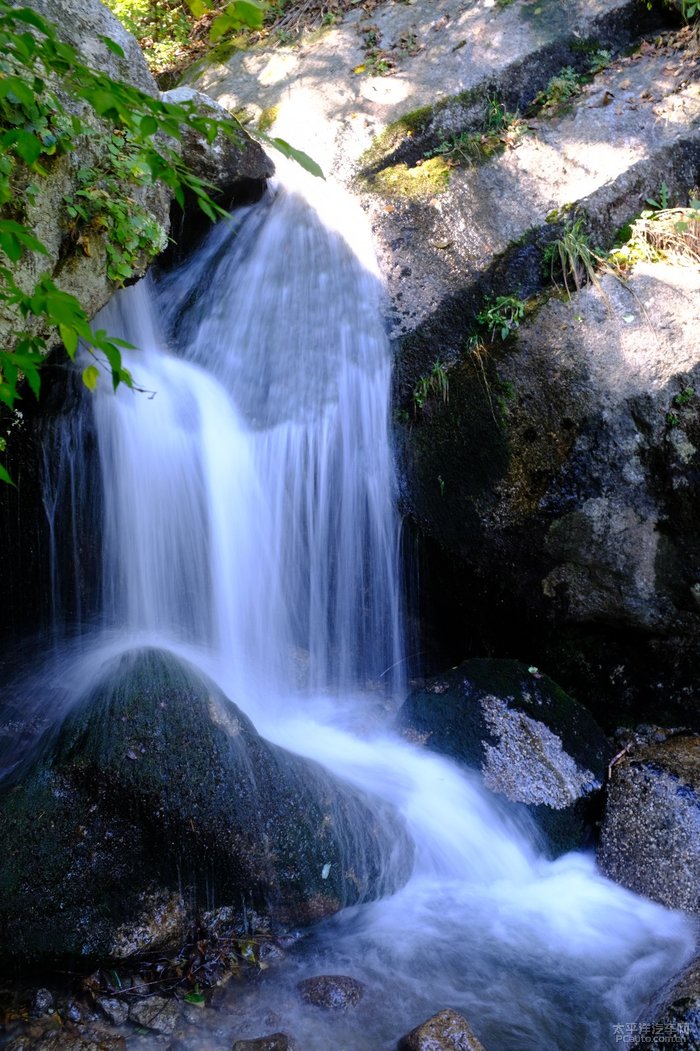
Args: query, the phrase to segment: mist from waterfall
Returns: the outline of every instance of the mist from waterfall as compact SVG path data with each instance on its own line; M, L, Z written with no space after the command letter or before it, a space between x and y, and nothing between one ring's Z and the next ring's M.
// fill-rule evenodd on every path
M696 938L687 918L647 902L601 878L591 857L573 853L553 862L539 854L533 830L516 822L476 777L391 735L379 722L405 692L399 528L390 437L390 355L382 320L382 292L363 215L344 199L314 185L319 210L299 192L278 188L260 204L217 226L190 260L155 286L147 280L117 296L100 325L138 346L125 361L143 392L98 390L93 407L102 478L99 633L81 667L98 668L116 651L149 641L182 653L212 676L270 739L327 765L335 774L398 806L416 842L417 863L410 883L389 899L347 910L303 939L284 965L267 973L226 1022L227 1038L262 1035L267 1011L307 1051L390 1051L402 1033L446 1005L466 1012L489 1051L593 1051L615 1046L613 1026L643 1019L658 988L692 956ZM356 1010L331 1017L298 1003L292 987L301 976L347 972L366 982L369 994Z

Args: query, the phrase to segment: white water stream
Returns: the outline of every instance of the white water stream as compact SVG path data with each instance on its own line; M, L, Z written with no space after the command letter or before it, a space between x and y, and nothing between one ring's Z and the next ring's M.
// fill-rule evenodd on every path
M656 991L691 957L695 936L688 921L603 880L590 857L575 854L550 862L538 854L528 830L514 825L476 778L377 729L377 714L391 707L403 690L399 541L389 429L390 360L381 317L381 290L362 215L330 192L319 215L298 193L283 191L212 232L193 259L154 290L145 282L121 295L103 325L140 347L127 362L139 384L157 393L152 397L125 390L98 393L95 406L104 488L103 618L118 648L152 640L184 653L215 678L266 737L323 763L340 776L397 804L418 846L415 872L408 885L391 898L347 911L323 925L247 993L232 995L229 1014L216 1016L217 1036L200 1046L229 1046L232 1039L285 1029L301 1051L389 1051L409 1028L447 1005L465 1012L489 1051L593 1051L616 1046L614 1026L642 1020ZM366 981L368 992L357 1009L330 1014L300 1004L292 986L301 976L345 972Z

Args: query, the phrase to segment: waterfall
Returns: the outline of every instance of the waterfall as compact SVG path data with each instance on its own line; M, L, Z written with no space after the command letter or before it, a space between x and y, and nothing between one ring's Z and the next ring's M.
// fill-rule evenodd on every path
M217 227L193 262L162 283L155 298L145 283L121 298L104 323L141 348L127 360L140 385L156 393L151 397L125 390L97 395L97 412L103 475L106 479L104 601L112 622L134 632L165 632L182 642L209 646L222 668L235 666L236 686L242 689L241 675L258 692L261 679L285 693L292 668L315 693L370 685L395 694L403 673L398 574L398 522L393 505L394 483L388 431L389 353L380 315L380 283L340 232L329 230L301 196L281 191L234 223Z
M93 401L102 480L101 641L92 652L95 666L117 647L146 639L185 653L216 679L266 736L330 767L337 775L395 804L404 816L418 848L415 871L407 886L391 898L347 910L318 929L276 974L265 975L248 1007L239 1002L228 1025L253 1035L268 1010L309 1051L390 1051L400 1033L447 1005L465 1011L491 1051L594 1051L615 1045L614 1027L642 1019L656 990L689 960L695 945L688 919L645 901L600 877L590 856L573 854L552 862L538 855L530 829L517 825L473 776L376 728L376 711L403 690L399 537L389 426L390 357L381 317L382 292L363 219L346 201L331 198L318 211L298 192L278 188L264 202L217 226L190 261L155 285L147 281L119 295L100 324L140 348L124 356L141 391L100 389ZM356 1011L332 1017L294 1007L293 982L320 971L353 974L367 983L369 994Z

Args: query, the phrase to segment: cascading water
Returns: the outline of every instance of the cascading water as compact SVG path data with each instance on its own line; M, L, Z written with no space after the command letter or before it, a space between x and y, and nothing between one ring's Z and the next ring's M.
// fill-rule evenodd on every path
M527 830L516 826L478 782L447 762L373 731L367 705L360 736L347 729L347 716L367 699L400 695L403 672L398 561L399 536L388 430L389 354L381 323L381 291L360 215L336 199L320 214L298 193L279 190L260 205L215 229L193 259L154 290L145 283L122 294L104 324L141 348L127 362L138 383L156 394L99 392L95 409L104 491L103 624L112 632L107 650L147 639L183 652L216 679L267 737L318 760L342 777L398 806L418 846L415 872L407 885L391 898L352 909L319 927L283 966L258 983L251 998L238 997L225 1039L285 1028L305 1051L389 1051L403 1032L446 1005L465 1011L490 1051L595 1051L615 1044L613 1025L638 1021L661 985L691 957L695 938L688 922L603 880L589 857L571 854L553 863L538 855ZM290 990L299 977L321 972L350 973L367 982L368 994L354 1011L331 1017L300 1005Z

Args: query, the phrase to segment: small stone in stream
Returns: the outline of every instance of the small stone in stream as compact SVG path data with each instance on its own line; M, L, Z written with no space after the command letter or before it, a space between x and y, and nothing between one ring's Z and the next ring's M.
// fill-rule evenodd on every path
M129 1020L148 1029L161 1033L173 1033L179 1019L179 1007L176 1001L157 996L152 996L146 999L133 1004L129 1009Z
M446 1009L433 1016L404 1036L397 1045L397 1051L484 1051L483 1046L473 1032L466 1018L451 1009Z
M54 1006L54 998L52 993L46 988L39 988L36 992L33 999L31 1009L31 1016L36 1017L47 1014L53 1010Z
M286 1034L280 1032L263 1037L252 1039L237 1040L233 1045L233 1051L288 1051L289 1045L289 1041Z
M99 998L96 1002L99 1008L109 1022L116 1026L123 1025L127 1020L129 1013L128 1005L122 1001L114 998Z
M66 1016L70 1021L75 1023L80 1022L83 1018L83 1011L80 1005L72 1000L67 1003L65 1011Z
M352 977L337 975L326 975L313 977L302 981L297 984L301 997L305 1002L324 1008L341 1009L357 1005L364 995L364 985Z

